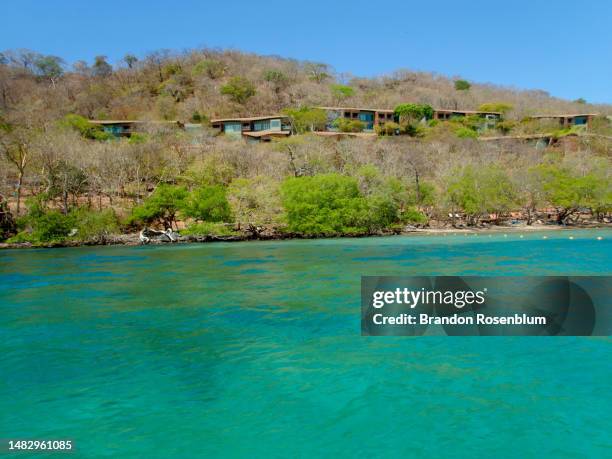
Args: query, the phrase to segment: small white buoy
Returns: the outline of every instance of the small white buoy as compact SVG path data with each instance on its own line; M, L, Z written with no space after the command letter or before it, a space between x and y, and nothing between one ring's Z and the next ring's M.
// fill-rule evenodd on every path
M543 239L547 239L548 237L547 236L543 236Z
M522 238L525 236L521 235L518 237Z
M504 234L504 237L507 237L507 234Z
M599 237L598 235L597 240L601 240L604 238L600 236Z
M572 240L575 238L573 236L569 236L569 239Z

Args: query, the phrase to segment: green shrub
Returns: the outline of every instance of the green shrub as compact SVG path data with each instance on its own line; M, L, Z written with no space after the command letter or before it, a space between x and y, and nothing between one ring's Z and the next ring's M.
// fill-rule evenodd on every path
M478 110L485 112L500 112L504 114L508 112L513 109L513 105L506 103L486 103L479 106Z
M106 209L98 211L82 207L71 212L74 218L75 226L77 230L75 238L79 240L86 241L102 239L109 235L118 233L120 229L118 219L113 209Z
M341 100L345 99L354 95L354 89L349 86L338 84L333 84L330 88L333 96L337 99Z
M223 186L217 185L208 186L204 185L192 191L186 199L183 208L185 216L193 218L200 221L213 222L228 222L231 218L231 212L229 203L226 196L226 190Z
M210 59L204 59L193 66L192 71L193 76L205 75L212 79L216 79L220 78L225 74L226 68L224 63L216 60Z
M161 222L165 228L172 228L176 220L176 215L179 210L183 208L188 194L187 190L183 187L164 184L160 184L148 198L144 202L142 205L133 208L131 217L128 219L128 223L141 223L148 224L157 222Z
M429 119L433 118L434 110L430 105L422 104L401 104L396 106L394 111L400 122L405 121L412 123L421 121L423 119Z
M337 174L327 174L309 177L290 178L285 180L281 186L281 197L288 225L290 231L307 235L321 235L330 236L344 234L363 234L368 232L369 209L366 200L360 193L357 180L351 177L342 176Z
M232 101L243 105L248 99L255 95L256 91L255 86L247 79L243 77L232 77L226 85L222 86L220 91L222 95L228 95Z
M60 241L66 239L74 227L76 221L73 213L64 214L56 210L49 210L45 208L41 199L33 198L27 201L28 212L25 216L18 219L18 225L22 230L15 236L8 241L11 242L29 242L33 244L37 244Z
M517 127L518 123L516 121L510 120L504 120L496 123L495 127L501 132L504 134L507 134Z
M142 144L146 142L148 137L146 134L140 133L132 133L129 138L128 143L131 144Z
M459 79L461 80L457 80L454 82L454 86L456 90L462 90L460 91L468 90L471 88L471 84L468 81Z
M401 212L401 221L407 223L415 223L422 224L427 223L428 220L426 215L415 207L411 206Z
M401 126L397 123L391 121L387 121L383 126L379 125L375 126L375 128L376 132L380 135L394 135L400 131Z
M208 116L196 110L192 113L191 120L194 123L199 123L204 124L209 122L209 120Z
M425 129L421 126L415 123L403 122L400 126L400 132L411 137L422 137L425 133Z
M19 226L23 230L9 241L14 242L29 242L36 245L45 243L60 242L67 240L89 241L102 238L110 234L119 233L119 227L117 218L112 208L99 211L83 207L73 209L66 214L57 210L47 209L40 198L34 198L28 201L28 214L19 220Z
M186 229L179 231L183 235L187 235L204 236L208 235L225 236L233 235L237 234L231 227L227 225L222 223L204 222L200 222L189 225Z
M29 221L33 228L32 237L34 241L46 242L63 240L63 239L67 238L71 231L75 226L76 221L72 213L66 215L56 210L50 210L37 217L33 218Z
M80 133L81 136L88 139L99 140L108 140L113 138L112 134L106 132L98 125L92 123L82 116L74 114L67 114L59 123L59 125L66 128L72 129Z
M470 128L463 126L457 127L454 131L458 138L476 138L478 137L478 133L474 130Z
M361 132L365 129L366 125L363 121L355 119L339 118L334 121L334 125L338 130L342 132L353 133Z

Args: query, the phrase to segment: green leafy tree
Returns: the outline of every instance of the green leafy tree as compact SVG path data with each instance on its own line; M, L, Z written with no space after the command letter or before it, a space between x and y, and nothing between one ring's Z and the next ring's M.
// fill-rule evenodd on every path
M527 225L532 225L537 210L546 202L540 174L533 167L527 170L519 172L514 179L515 187L517 191L517 202L522 208L527 217Z
M265 71L263 76L264 80L268 82L273 86L274 90L277 94L283 89L286 88L289 82L289 78L280 70L271 69Z
M176 216L179 211L185 207L185 201L188 195L187 191L184 187L164 184L160 184L148 198L141 205L134 208L129 222L132 223L140 223L149 224L157 222L161 222L165 228L174 228L176 221Z
M21 209L21 199L23 188L24 179L32 158L32 153L33 133L21 126L16 126L6 122L0 116L0 152L5 158L17 171L17 181L15 185L16 203L16 215L19 216Z
M317 131L324 130L327 122L327 115L325 111L317 108L302 107L297 109L291 108L283 110L283 113L290 118L293 132L301 134L307 131Z
M288 225L290 231L306 235L324 236L330 236L342 234L363 234L369 232L369 224L368 205L366 199L360 193L358 183L355 178L343 176L336 174L325 174L316 176L292 178L286 179L281 186L281 197Z
M209 78L215 80L220 78L224 76L227 69L226 65L222 62L217 60L211 59L204 59L195 64L192 70L192 73L194 76L205 75Z
M46 197L51 198L60 198L62 203L63 212L66 216L72 207L77 207L77 197L87 191L89 187L89 181L88 176L83 169L65 160L61 160L53 164L48 170L46 179L48 184L47 187ZM72 196L72 202L69 201Z
M111 75L113 70L111 65L107 61L107 56L96 56L94 59L94 63L92 67L92 74L97 77L107 77Z
M137 62L138 62L138 59L135 55L131 54L126 54L123 59L124 63L125 62L129 69L133 69Z
M34 64L35 65L36 73L42 78L48 79L55 88L56 81L63 75L64 71L64 67L65 63L62 59L56 56L47 55L49 56L42 56L37 59Z
M513 105L511 104L500 102L494 103L484 103L479 106L478 110L484 112L499 112L505 114L513 109Z
M183 211L184 215L199 221L214 222L228 222L231 218L231 212L229 203L226 194L226 190L223 186L217 185L208 186L204 185L192 191L186 199L184 204Z
M322 83L330 77L330 72L329 67L327 64L312 62L308 62L304 64L304 71L308 74L309 78L317 83Z
M343 100L353 96L355 92L353 88L349 86L338 84L333 84L330 88L333 96L336 101L340 102Z
M471 84L468 81L460 79L454 82L454 86L456 90L463 91L469 90L471 88Z
M517 199L512 182L504 170L496 166L475 168L474 166L466 166L462 171L454 173L447 187L447 198L454 210L458 208L464 212L470 225L475 224L479 218L488 213L496 215L496 219L512 208Z
M582 175L574 174L570 168L553 163L536 166L533 170L537 175L542 184L546 199L557 209L557 223L566 224L569 218L581 208L586 207L598 212L612 207L610 185L609 179L592 173Z
M433 117L434 111L431 106L424 104L401 104L395 107L395 118L399 121L401 133L414 137L421 137L424 133L423 127L420 124L422 120L428 120Z
M359 181L361 193L367 200L370 218L369 225L371 230L388 228L400 223L422 223L426 221L426 216L416 209L417 200L415 195L406 183L395 177L386 177L374 165L367 165L360 168L355 175Z
M282 212L279 193L279 183L266 176L260 176L252 178L238 178L232 181L228 190L228 196L237 227L255 227L263 225L274 224L278 223Z
M256 93L254 85L247 79L243 77L232 77L227 84L221 87L221 94L229 96L232 101L243 105L249 98L253 97Z

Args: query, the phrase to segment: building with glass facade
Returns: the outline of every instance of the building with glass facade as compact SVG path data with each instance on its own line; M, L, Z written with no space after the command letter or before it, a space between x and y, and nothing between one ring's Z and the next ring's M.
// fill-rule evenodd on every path
M211 125L213 129L217 129L220 134L237 137L242 137L252 141L269 141L274 137L281 137L291 135L291 125L288 117L281 115L271 115L267 116L262 116L238 118L233 118L215 119L211 120Z
M533 119L549 119L558 120L561 127L564 128L569 128L573 126L584 126L587 128L589 127L594 117L599 116L599 114L593 113L584 113L582 114L569 114L547 115L537 115L530 117Z
M143 133L155 128L164 126L173 127L184 128L183 124L177 121L153 121L131 120L90 120L89 122L94 125L101 127L103 131L110 134L116 138L126 137L129 138L134 133Z
M363 125L363 132L368 133L373 133L376 126L382 126L387 122L394 121L394 110L386 109L354 108L356 107L314 107L323 110L327 113L326 131L335 132L339 132L339 120L343 119L353 121L360 121Z

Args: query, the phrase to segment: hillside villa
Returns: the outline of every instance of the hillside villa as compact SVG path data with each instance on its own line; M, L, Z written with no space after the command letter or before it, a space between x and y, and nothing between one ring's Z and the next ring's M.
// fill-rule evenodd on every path
M599 114L593 113L584 113L580 114L567 114L545 115L537 115L529 117L532 119L549 119L558 120L560 127L564 128L569 128L573 126L585 126L589 128L594 117L599 116Z
M291 135L291 129L289 117L282 115L266 115L268 116L242 117L216 119L211 120L211 127L217 130L221 134L238 137L243 137L248 140L255 141L269 141L275 137L282 137Z
M129 138L133 133L144 132L146 131L148 127L157 126L163 126L184 128L184 124L178 121L154 121L132 120L90 120L89 122L94 125L100 126L103 131L115 137L125 137Z
M486 111L462 110L440 109L434 109L433 119L443 121L458 117L477 116L483 119L482 128L494 129L498 121L501 121L503 117L503 113L500 112Z
M315 108L325 111L327 119L324 129L314 133L318 135L335 136L375 136L376 127L382 127L389 122L399 122L398 118L393 109L384 109L349 107L336 107L320 106ZM248 117L237 117L213 119L210 122L211 127L221 134L245 139L249 141L269 141L273 138L285 137L292 134L291 119L285 115L276 114ZM91 123L101 127L103 131L112 134L115 138L128 137L137 132L145 132L153 126L174 126L189 132L196 132L201 130L202 124L185 124L178 121L107 120L90 120ZM503 119L503 112L451 109L433 109L433 120L446 121L459 117L478 116L483 120L482 128L495 128L497 122ZM594 113L579 114L535 115L529 119L553 119L558 120L561 127L566 128L574 126L590 126L592 119L599 115ZM341 132L339 125L339 120L360 121L363 126L363 130L359 132ZM537 140L544 140L538 136Z
M388 109L358 108L352 107L314 107L323 110L327 113L327 120L325 130L329 132L337 132L339 129L337 125L337 119L343 119L361 121L364 125L363 132L374 132L375 126L384 126L385 122L394 121L394 110Z

